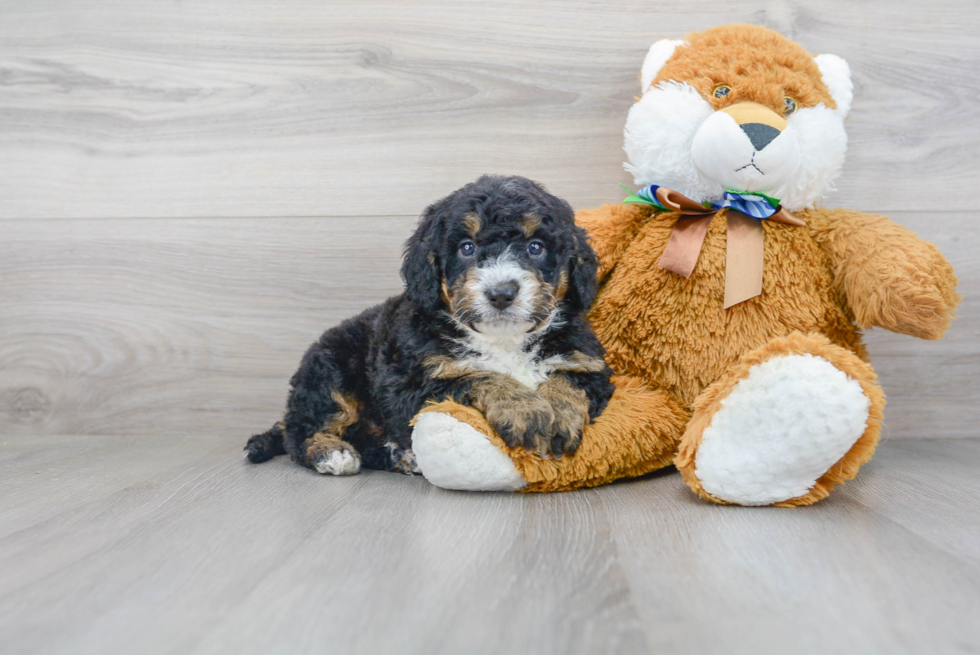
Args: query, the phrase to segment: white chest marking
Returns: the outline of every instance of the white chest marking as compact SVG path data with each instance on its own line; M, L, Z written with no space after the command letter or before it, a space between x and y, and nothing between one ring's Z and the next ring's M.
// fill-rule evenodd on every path
M476 369L496 372L508 375L534 390L549 377L552 367L549 362L538 357L538 348L536 344L526 351L523 346L526 334L502 335L491 335L475 333L464 344L475 353L465 357L469 364Z

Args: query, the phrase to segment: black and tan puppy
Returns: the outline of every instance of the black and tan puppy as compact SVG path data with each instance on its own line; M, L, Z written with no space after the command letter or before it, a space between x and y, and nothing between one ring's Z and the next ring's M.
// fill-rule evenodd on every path
M484 176L428 207L406 248L402 270L406 291L325 332L307 351L294 377L284 419L267 432L252 437L245 448L248 459L257 463L284 453L317 472L341 475L357 473L362 467L417 473L411 446L411 420L427 401L449 399L478 408L509 445L526 447L552 457L576 451L585 425L603 410L613 390L603 350L584 317L595 296L597 260L583 230L575 225L572 207L530 180L518 177Z

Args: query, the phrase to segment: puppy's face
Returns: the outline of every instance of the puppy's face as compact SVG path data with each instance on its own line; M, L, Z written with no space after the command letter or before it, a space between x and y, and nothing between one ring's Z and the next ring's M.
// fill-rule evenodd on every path
M568 272L562 265L569 260L569 246L549 231L538 211L524 211L505 202L472 209L461 218L454 216L449 229L443 268L442 299L456 322L470 329L489 334L530 332L552 319L568 288Z
M581 229L574 226L574 215L569 205L526 178L483 177L459 190L429 208L417 232L409 242L403 271L409 297L422 305L433 300L431 284L435 282L436 307L449 313L459 327L485 334L522 334L547 329L563 311L584 311L594 298L596 261Z

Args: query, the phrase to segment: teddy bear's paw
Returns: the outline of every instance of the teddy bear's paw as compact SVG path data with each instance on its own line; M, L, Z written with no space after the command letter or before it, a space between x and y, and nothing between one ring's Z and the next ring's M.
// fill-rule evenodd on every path
M767 505L805 497L821 477L842 460L866 430L871 403L861 384L825 358L811 354L791 354L774 357L751 367L748 375L735 383L705 428L694 459L694 474L704 491L716 499L742 505Z
M416 419L412 440L412 447L418 467L424 477L434 485L446 489L484 491L511 491L520 489L525 486L526 482L509 457L477 429L447 413L435 411L423 411Z

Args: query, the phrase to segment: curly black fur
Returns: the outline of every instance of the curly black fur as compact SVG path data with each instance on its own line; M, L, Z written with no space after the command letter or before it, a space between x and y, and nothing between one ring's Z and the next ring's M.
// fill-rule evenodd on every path
M283 421L264 433L252 437L245 448L248 459L257 463L287 452L300 464L323 471L320 460L326 456L316 439L339 438L356 449L367 468L412 472L410 421L429 400L451 399L470 405L482 375L450 370L434 375L432 361L473 362L471 343L478 325L454 315L449 291L463 289L467 276L504 253L549 290L553 311L546 317L538 315L522 346L537 362L572 355L592 362L591 368L570 366L550 375L563 375L574 388L584 391L591 420L604 408L613 390L609 370L602 361L604 351L588 325L584 314L595 299L597 260L583 230L575 225L572 207L530 180L518 177L483 176L428 207L406 245L402 272L406 291L326 331L306 353L290 383L292 387ZM575 450L578 438L553 434L542 435L557 455ZM510 444L532 445L526 434L509 434L507 425L495 426ZM544 254L531 257L528 244L531 236L543 244ZM461 254L461 242L473 241L478 253L468 257Z

